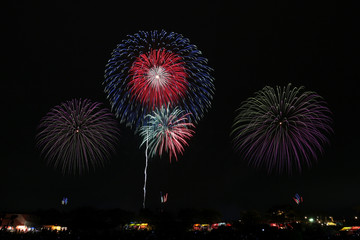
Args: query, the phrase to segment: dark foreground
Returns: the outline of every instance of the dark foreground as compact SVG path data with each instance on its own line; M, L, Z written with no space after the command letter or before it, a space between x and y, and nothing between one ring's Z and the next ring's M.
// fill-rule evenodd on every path
M100 231L99 230L95 231L90 230L81 232L73 232L69 231L65 232L35 232L21 233L0 231L0 240L14 239L33 240L78 240L82 239L87 240L103 239L110 240L125 240L129 239L150 240L200 240L204 239L237 240L249 240L278 239L289 240L293 239L298 240L327 240L331 239L338 240L353 240L360 239L360 232L351 233L347 232L341 232L335 229L321 228L310 228L306 227L293 230L275 230L263 229L259 230L243 229L226 229L214 230L210 232L184 231L179 232L175 230L163 231L118 231L114 230Z

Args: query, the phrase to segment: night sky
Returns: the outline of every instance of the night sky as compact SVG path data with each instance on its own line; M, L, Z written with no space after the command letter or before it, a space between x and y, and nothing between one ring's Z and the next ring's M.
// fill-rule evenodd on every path
M292 197L297 193L304 197L303 209L343 214L360 205L359 125L357 116L359 108L358 91L359 39L355 37L360 22L357 10L352 6L341 6L330 0L324 4L309 5L296 1L279 1L265 5L251 1L211 4L204 1L179 1L172 4L149 1L145 4L135 1L125 4L104 2L80 4L52 1L39 4L19 1L13 1L4 7L7 17L3 36L6 40L2 56L6 63L1 75L2 103L2 122L0 168L1 184L0 211L28 211L61 207L61 197L68 196L70 209L88 205L99 208L119 208L130 211L138 211L142 205L143 172L145 164L144 148L139 148L141 138L124 125L120 125L121 136L119 140L117 153L105 167L81 176L66 176L45 164L35 147L35 137L40 119L53 107L65 101L75 98L86 98L103 103L110 109L110 105L103 90L104 69L112 51L128 34L133 34L140 30L163 30L181 33L200 49L214 71L216 89L212 105L205 117L196 125L196 133L177 162L170 163L167 157L156 157L150 161L148 172L148 195L147 206L151 209L160 208L160 191L169 193L167 207L171 212L184 208L206 208L218 210L227 218L236 218L242 210L255 209L265 211L275 205L289 204L295 206ZM286 85L290 82L295 86L305 86L307 90L315 91L324 98L332 112L334 133L330 138L331 144L325 148L325 152L312 167L290 176L284 175L268 174L266 169L253 169L233 150L230 133L236 110L243 101L265 86Z

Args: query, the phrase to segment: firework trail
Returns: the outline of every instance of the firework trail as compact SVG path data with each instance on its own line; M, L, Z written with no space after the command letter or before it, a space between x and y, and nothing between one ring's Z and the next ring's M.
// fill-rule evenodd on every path
M143 195L143 208L147 207L146 206L146 192L147 180L147 176L148 160L148 141L146 141L146 146L145 155L146 159L144 173L144 178ZM147 132L146 134L148 134Z
M65 174L73 174L86 172L99 166L103 166L105 160L109 158L115 151L115 146L119 135L118 124L113 114L99 103L91 101L87 99L81 100L73 99L73 100L62 103L52 109L42 118L38 127L39 131L36 137L36 146L40 149L42 158L46 159L48 164L60 169Z
M309 91L304 91L304 87L294 88L289 83L285 88L278 87L274 88L267 86L255 94L255 96L247 99L238 110L239 112L234 121L232 133L235 147L250 164L256 167L265 166L269 172L275 171L280 173L284 171L291 173L293 169L298 169L301 173L302 165L311 166L311 161L316 160L319 153L323 153L323 145L329 143L327 136L332 133L331 122L332 124L331 113L325 102L317 93Z

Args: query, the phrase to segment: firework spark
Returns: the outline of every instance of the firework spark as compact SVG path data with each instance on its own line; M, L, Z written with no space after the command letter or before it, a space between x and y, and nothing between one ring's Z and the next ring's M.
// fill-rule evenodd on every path
M42 157L47 160L48 164L60 169L65 174L73 174L86 172L99 166L103 166L105 160L109 158L115 151L115 145L119 134L118 125L113 114L106 108L102 108L100 103L90 101L89 99L81 100L74 99L54 107L41 120L39 126L39 131L36 137L37 146L41 151Z
M171 111L169 108L162 108L155 110L153 114L147 115L148 119L147 124L140 129L140 134L143 138L142 144L148 143L150 158L157 154L161 156L164 152L168 152L170 160L171 161L173 155L177 161L177 153L183 154L184 146L188 146L187 140L192 137L194 131L190 128L194 128L194 125L190 122L188 122L188 114L186 114L181 110L177 108Z
M239 113L235 119L232 132L236 149L248 160L250 165L254 165L256 167L265 166L269 172L274 171L281 172L285 171L291 173L293 169L298 169L301 173L302 165L311 166L311 160L316 160L319 153L323 153L323 145L329 143L328 136L332 132L331 123L331 113L323 99L319 95L314 92L308 91L304 91L304 87L296 88L292 88L289 83L286 87L280 87L274 88L267 86L255 94L255 97L248 98L239 109Z

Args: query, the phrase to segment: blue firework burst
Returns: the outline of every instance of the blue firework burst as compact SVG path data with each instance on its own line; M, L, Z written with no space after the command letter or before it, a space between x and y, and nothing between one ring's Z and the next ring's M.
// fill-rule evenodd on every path
M146 104L138 99L139 89L134 92L133 77L136 72L134 65L139 68L140 58L145 59L150 59L150 54L154 51L171 53L179 62L173 64L180 64L183 68L185 78L181 80L183 84L181 91L181 97L179 97L177 102L171 101L164 103L172 109L178 107L190 114L191 121L196 122L202 118L205 112L209 109L214 91L213 77L210 74L212 70L207 64L207 59L202 56L201 52L195 45L191 44L188 38L184 38L181 34L170 32L153 30L155 31L140 31L132 35L128 35L128 38L122 41L112 52L111 57L106 66L105 74L104 89L111 104L116 116L120 119L120 122L136 129L142 126L145 120L145 116L150 113L157 107L150 104ZM160 78L152 73L159 69L165 71L172 68L169 63L164 60L166 67L162 68L161 63L157 62L158 66L152 62L145 68L149 71L149 75L153 74L151 79ZM149 81L150 77L144 75L148 74L142 69L142 75L137 78L145 77L144 82ZM166 76L165 80L171 80L171 69L162 76ZM161 85L165 87L161 91L167 91L165 83ZM172 92L177 91L173 89L174 85L172 83ZM157 102L150 99L149 102Z

